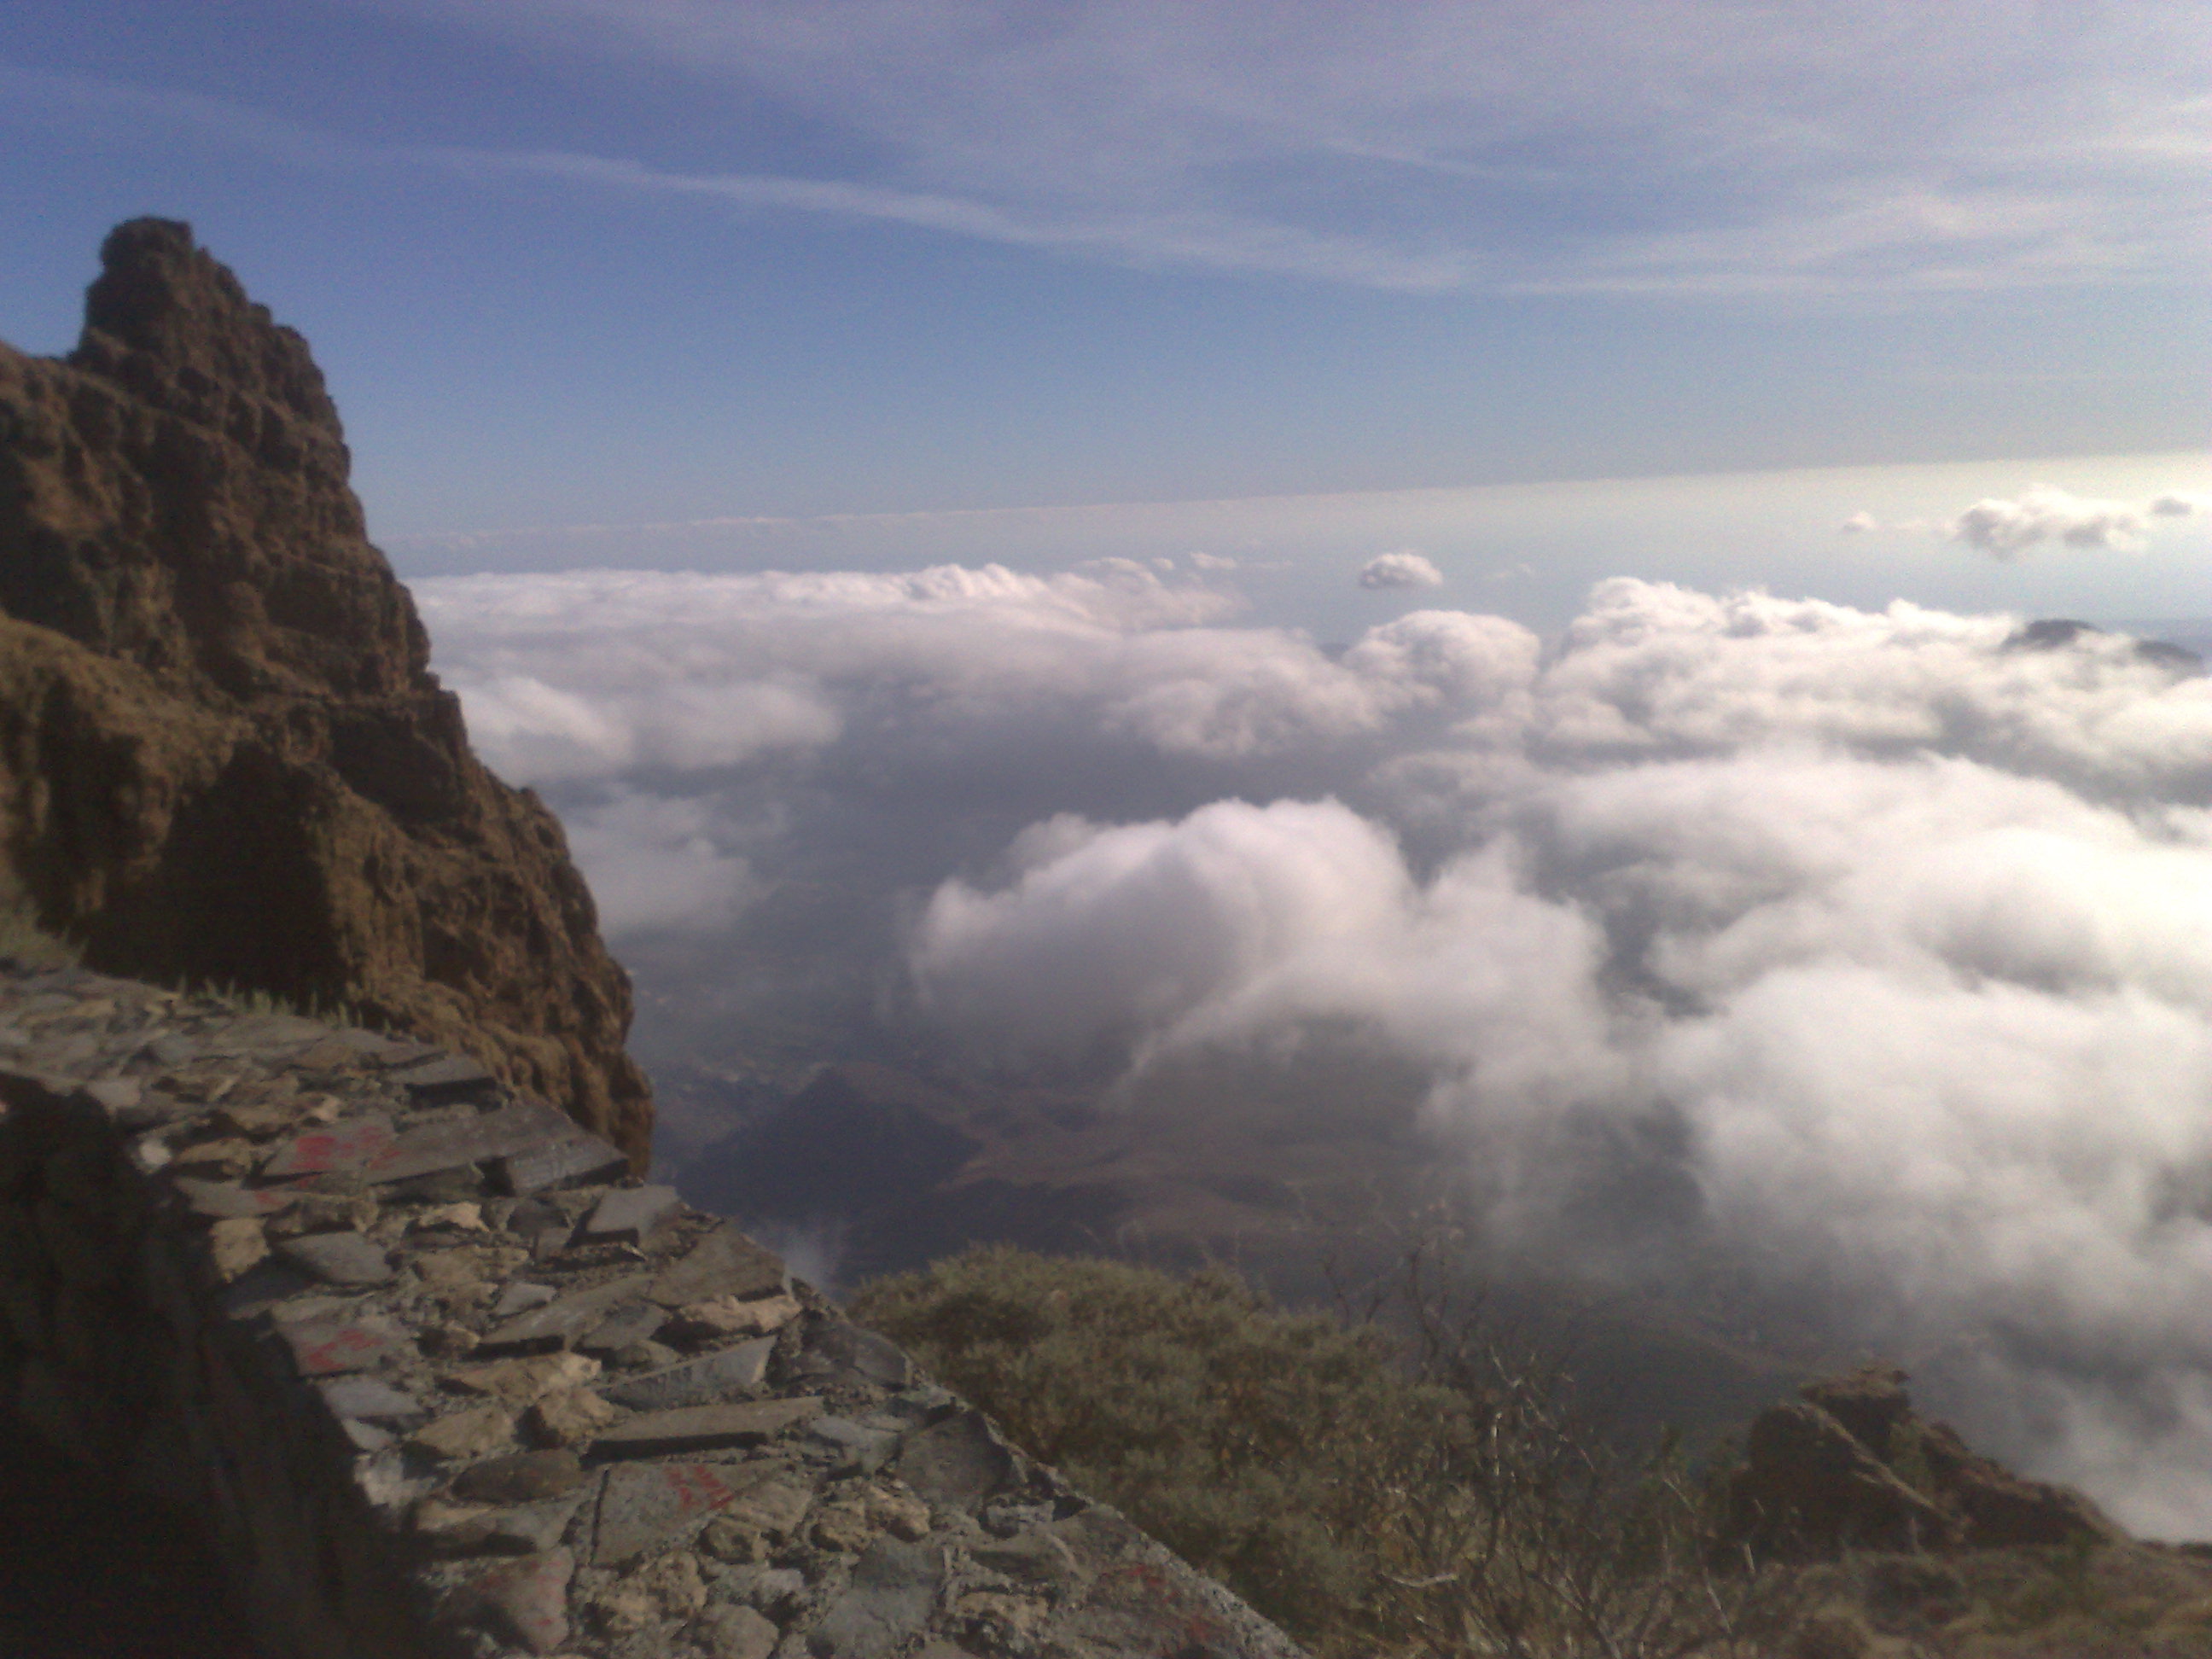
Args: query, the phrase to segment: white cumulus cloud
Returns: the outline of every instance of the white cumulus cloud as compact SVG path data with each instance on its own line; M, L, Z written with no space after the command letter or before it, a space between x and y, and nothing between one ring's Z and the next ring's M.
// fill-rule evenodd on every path
M712 800L659 797L624 790L568 814L565 824L572 853L592 887L604 932L616 941L635 933L659 931L709 933L730 927L754 895L757 884L744 857L719 844L716 817Z
M1382 590L1440 586L1444 577L1431 560L1411 549L1384 553L1370 560L1361 568L1358 578L1358 586L1367 590Z
M1948 536L2002 561L2010 561L2042 544L2053 542L2075 549L2134 550L2142 546L2148 516L2170 514L2172 507L2147 506L2078 496L2051 486L2037 484L2014 499L1988 497L1960 513L1947 526ZM2160 502L2182 506L2181 497L2166 496Z

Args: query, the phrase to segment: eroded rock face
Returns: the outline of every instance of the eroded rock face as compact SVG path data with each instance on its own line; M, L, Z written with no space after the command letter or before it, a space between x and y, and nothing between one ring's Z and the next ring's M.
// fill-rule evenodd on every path
M1911 1408L1903 1370L1872 1364L1852 1373L1807 1383L1800 1401L1780 1403L1755 1419L1747 1437L1745 1466L1733 1479L1729 1493L1738 1532L1763 1548L1822 1559L1850 1550L1905 1551L1998 1548L2106 1540L2121 1535L2112 1523L2078 1492L2020 1477L1993 1460L1971 1451L1949 1425L1923 1420Z
M470 752L458 703L428 671L428 641L410 599L366 536L337 415L302 337L275 324L179 223L141 219L109 236L79 346L66 361L32 358L0 345L0 903L27 903L42 926L83 941L93 965L137 975L263 988L306 1004L349 1002L365 1016L467 1052L641 1158L652 1124L645 1079L622 1049L632 1009L628 981L599 939L594 908L556 821L532 793L501 784Z

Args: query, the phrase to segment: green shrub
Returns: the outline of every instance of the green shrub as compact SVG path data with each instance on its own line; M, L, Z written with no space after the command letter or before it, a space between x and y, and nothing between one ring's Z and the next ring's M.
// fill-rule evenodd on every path
M1644 1464L1624 1464L1568 1410L1559 1371L1514 1358L1466 1305L1425 1298L1401 1340L1381 1324L1276 1310L1233 1275L1212 1270L1183 1279L1113 1261L1057 1259L994 1245L862 1288L853 1313L905 1346L939 1379L995 1416L1017 1443L1103 1498L1324 1655L1680 1656L1764 1651L1784 1618L1770 1575L1720 1565L1705 1491L1670 1449Z
M1360 1451L1376 1430L1422 1411L1448 1416L1455 1402L1439 1393L1431 1400L1395 1370L1378 1337L1324 1317L1275 1313L1233 1276L1212 1271L1182 1279L1111 1261L1051 1259L1007 1247L988 1247L863 1289L854 1315L904 1344L944 1382L988 1408L1026 1449L1117 1504L1188 1559L1232 1583L1265 1612L1311 1635L1342 1627L1370 1589L1372 1566L1352 1536L1364 1501Z

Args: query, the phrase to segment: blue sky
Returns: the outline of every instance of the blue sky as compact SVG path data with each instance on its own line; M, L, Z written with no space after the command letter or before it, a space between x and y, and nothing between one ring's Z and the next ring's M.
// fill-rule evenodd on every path
M341 398L374 525L406 565L407 538L528 526L1214 499L1861 464L2199 451L2204 448L2212 14L2176 5L1571 0L1480 4L712 3L710 0L17 1L0 15L0 206L12 231L0 282L0 336L34 350L65 345L100 234L131 213L181 216L316 348Z

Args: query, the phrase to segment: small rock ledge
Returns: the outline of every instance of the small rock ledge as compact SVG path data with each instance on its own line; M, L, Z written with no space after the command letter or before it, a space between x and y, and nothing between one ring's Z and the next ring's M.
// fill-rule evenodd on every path
M629 1177L619 1151L454 1052L93 975L0 960L0 1405L114 1478L204 1518L269 1659L545 1655L790 1659L1131 1655L1295 1659L1298 1650L1226 1592L1005 1442L988 1419L921 1376L895 1346L856 1327L737 1229Z
M1850 1551L1948 1552L2107 1544L2124 1536L2082 1493L2025 1478L1969 1449L1954 1428L1923 1419L1913 1410L1902 1369L1876 1364L1802 1385L1798 1400L1778 1403L1754 1419L1747 1436L1745 1464L1731 1480L1729 1497L1738 1534L1763 1551L1832 1560Z

